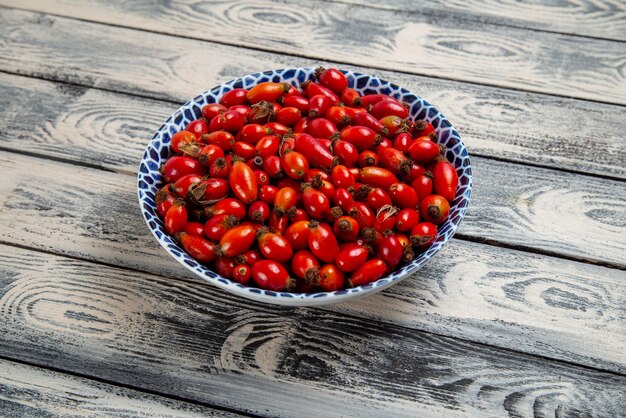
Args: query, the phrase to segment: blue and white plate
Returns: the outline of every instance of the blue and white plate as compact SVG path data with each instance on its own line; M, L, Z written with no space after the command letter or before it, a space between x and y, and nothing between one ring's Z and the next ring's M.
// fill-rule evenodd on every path
M386 288L413 274L435 255L454 234L465 214L469 203L472 187L472 171L467 151L459 135L449 121L433 106L417 95L393 83L371 76L343 70L349 82L349 86L359 91L362 95L378 93L388 94L409 105L409 117L413 120L424 119L432 123L436 130L439 142L447 148L447 158L456 167L459 178L459 187L447 221L441 226L434 244L410 263L371 284L333 292L299 293L276 292L243 285L223 277L191 258L165 231L163 224L156 211L155 196L163 181L158 169L171 156L170 139L173 134L185 128L187 124L201 116L201 109L205 104L218 102L223 94L235 88L249 88L264 81L285 82L297 86L303 82L314 78L314 68L295 68L269 71L248 75L225 83L206 91L183 105L171 115L155 134L148 146L141 162L138 175L138 196L140 207L146 222L153 235L171 256L202 279L218 287L247 298L274 304L298 306L321 305L345 301L376 292Z

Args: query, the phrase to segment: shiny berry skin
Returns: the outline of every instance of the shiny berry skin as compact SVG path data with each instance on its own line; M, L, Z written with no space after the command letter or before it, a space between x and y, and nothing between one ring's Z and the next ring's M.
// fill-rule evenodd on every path
M326 264L319 269L319 280L318 285L320 289L327 292L331 292L339 290L344 288L345 284L345 275L336 265L332 264Z
M435 159L440 152L439 146L435 143L430 141L417 139L413 142L409 148L408 152L411 158L416 162L424 164L429 162Z
M204 235L209 239L215 241L219 241L227 231L233 228L238 223L238 219L234 216L229 214L224 213L212 217L207 220L204 226Z
M346 213L350 211L354 205L354 198L347 189L337 188L333 197L333 204L340 207Z
M330 170L337 163L338 159L319 141L309 134L296 134L294 150L303 154L309 163L310 167L317 168L321 168L326 170Z
M265 185L260 187L259 192L258 198L262 201L268 204L272 204L273 206L278 190L279 189L272 185Z
M212 242L200 237L183 232L176 235L176 237L185 251L194 259L202 263L207 263L213 261L216 257L216 245Z
M257 233L259 250L265 258L283 263L285 263L290 260L293 254L293 250L290 244L286 238L278 234L268 231L262 230Z
M350 287L354 287L371 283L379 279L384 276L387 270L387 266L384 260L377 258L365 262L352 274L348 282Z
M419 206L421 219L438 225L444 222L449 215L450 207L449 203L444 197L437 195L431 195L426 197L420 202Z
M256 177L252 168L243 162L239 161L234 161L232 169L229 174L229 181L230 187L235 196L241 200L244 203L248 204L257 199L258 193L258 185Z
M306 81L300 85L303 92L307 97L311 98L316 95L322 94L327 96L333 100L333 104L340 102L339 98L333 91L326 87L320 84L310 81Z
M406 119L408 116L408 109L396 100L385 99L380 101L372 106L370 113L379 120L388 116L396 116L402 119Z
M232 215L239 220L242 220L246 215L246 206L242 202L237 199L233 198L226 198L219 201L213 205L208 207L204 209L205 215L209 217L223 214L227 214Z
M308 226L310 221L297 221L288 226L284 234L285 237L295 251L303 250L308 248L308 240L310 232Z
M220 158L224 158L225 155L223 149L217 145L213 144L209 144L202 147L198 155L198 160L202 165L206 167L210 167L214 163L216 159Z
M395 234L391 234L382 237L378 244L378 250L377 255L380 259L384 260L387 264L392 269L399 264L402 259L404 249L402 244Z
M365 202L375 211L377 211L384 206L388 206L392 204L391 196L381 188L373 187L369 190Z
M448 202L452 202L456 195L456 191L458 184L458 176L455 167L447 161L441 161L436 163L433 169L434 182L434 187L435 193L445 198Z
M420 249L420 250L424 250L430 247L435 240L437 235L437 226L430 222L421 222L411 229L410 237L411 245Z
M309 104L308 117L311 119L317 118L325 114L328 109L337 102L325 95L320 94L314 96L309 99Z
M303 179L309 169L309 164L306 158L303 154L295 151L291 151L284 154L282 163L285 174L291 178L296 179Z
M198 119L189 123L185 129L185 130L194 134L196 139L200 140L204 134L208 134L209 130L207 123L202 119Z
M218 146L225 152L230 151L235 143L235 137L231 133L224 130L215 130L208 134L203 135L202 141L207 144L213 144Z
M284 98L283 103L282 103L284 107L294 107L298 109L303 114L307 114L309 106L309 101L307 98L300 96L289 96Z
M338 242L331 227L324 223L319 223L315 221L311 221L309 224L310 233L308 239L309 248L316 257L324 262L329 263L333 262L338 251Z
M429 172L429 174L425 174L419 177L412 182L411 186L415 191L419 201L420 201L427 196L433 194L433 185L432 176Z
M241 104L243 105L236 105L229 108L229 110L235 111L241 114L245 119L247 121L251 112L251 107Z
M347 125L351 124L351 119L343 106L332 106L328 108L323 116L331 122L338 128L342 128Z
M381 101L388 100L397 102L398 104L402 104L398 100L389 96L385 94L380 93L378 94L370 94L362 97L362 101L361 106L367 108L371 106L373 106L377 103Z
M352 107L357 106L357 107L361 105L361 98L360 94L357 90L350 88L345 88L341 93L341 101L347 106Z
M221 97L220 102L223 106L229 107L237 105L246 104L247 102L247 97L248 90L241 88L236 88L227 92Z
M412 182L417 178L422 175L426 172L425 168L419 164L415 162L413 162L410 169L409 173L404 176L404 182L408 184Z
M301 193L302 205L309 215L314 219L323 219L330 211L330 201L324 193L305 184Z
M418 224L420 219L419 216L419 212L414 209L406 208L401 210L397 213L396 218L395 228L399 231L403 232L407 232L411 230L414 226Z
M409 149L413 142L413 139L410 133L406 132L403 132L396 135L393 142L393 147L403 152L408 152Z
M394 148L393 147L381 149L377 152L379 159L379 166L385 168L389 170L396 175L401 176L406 174L410 171L411 167L411 162L404 154L404 153Z
M300 208L296 208L294 212L289 214L289 219L291 223L295 223L301 221L309 221L310 217L306 211Z
M351 272L357 270L368 259L370 251L368 247L354 243L345 243L340 246L336 258L335 263L343 272Z
M279 123L288 127L292 127L300 120L302 116L301 112L298 108L294 107L283 107L276 113L275 120Z
M211 201L216 201L225 197L229 193L230 189L228 182L224 179L216 178L209 178L202 181L195 186L189 192L198 203L207 204Z
M166 214L164 220L164 224L166 232L171 235L184 231L188 220L188 214L184 204L181 202L175 202L169 209Z
M274 231L280 234L284 234L288 226L289 222L289 218L287 214L282 214L276 211L272 211L269 220L269 227Z
M193 133L186 131L180 131L172 135L170 144L173 151L179 154L183 154L183 150L181 150L180 146L187 146L193 144L197 142L197 138Z
M237 141L233 146L233 151L234 155L238 156L246 160L253 158L256 154L256 148L251 144L241 141Z
M293 273L297 278L306 280L309 284L316 285L319 278L319 270L320 264L318 259L309 251L305 250L302 250L295 253L291 262L291 269Z
M251 203L248 209L248 216L253 222L263 223L265 222L270 218L271 210L268 204L262 201L258 200Z
M240 264L245 264L249 266L251 266L258 261L262 259L263 259L262 254L257 250L249 250L243 254L236 257L236 262Z
M282 163L282 159L277 155L271 155L263 159L262 169L272 178L281 178L284 174Z
M252 271L250 266L246 264L239 264L233 268L232 280L242 284L247 284L250 280L252 276Z
M204 237L204 226L202 223L198 222L188 222L185 228L184 232L185 232L190 235L201 237Z
M257 179L257 181L259 188L269 185L270 181L269 177L264 171L260 170L253 170L254 174Z
M360 228L358 222L353 218L349 216L341 216L336 219L333 226L333 230L337 238L342 241L346 242L350 242L356 240L359 236Z
M359 165L360 167L377 166L379 162L379 158L377 154L374 152L370 150L364 150L359 154L358 159Z
M198 183L202 180L203 176L196 174L189 174L180 178L172 185L171 189L174 193L180 197L185 197L187 194L190 188Z
M284 187L279 189L274 200L274 211L282 214L287 213L295 207L298 201L298 194L296 190L291 187Z
M342 129L340 133L341 139L352 143L359 151L368 150L370 149L380 141L381 137L370 128L363 126L349 126Z
M219 114L221 114L227 111L227 107L222 104L216 103L211 103L204 106L201 111L202 115L205 119L210 121L212 118Z
M382 208L377 212L374 225L374 229L381 234L385 234L391 232L395 226L396 220L396 209L390 206Z
M353 125L358 126L363 126L368 128L372 130L377 134L381 135L386 136L388 132L384 126L379 120L379 119L370 114L366 112L360 112L355 115L353 119Z
M276 291L291 291L295 285L295 280L289 277L287 270L277 262L270 260L261 260L252 266L252 277L259 287L269 290Z
M275 134L284 136L285 135L291 134L291 129L288 127L282 124L275 121L273 121L265 124L264 126L270 130Z
M255 146L257 154L264 159L270 156L277 155L279 151L281 140L278 136L274 135L267 135L259 140Z
M362 167L360 174L360 180L362 183L381 188L384 190L388 190L393 184L398 183L398 178L390 171L381 167L373 167Z
M415 121L413 128L414 130L414 137L420 137L430 135L430 134L435 132L435 129L431 123L424 120Z
M256 239L256 232L254 227L250 225L240 225L229 230L224 234L220 240L220 249L224 257L234 257L248 251Z
M335 94L339 95L346 89L348 85L348 81L346 77L342 72L337 69L332 68L325 69L321 67L316 70L315 75L318 80L320 84L332 90Z
M325 180L330 181L331 179L330 175L326 172L320 169L316 168L310 168L306 173L304 179L305 182L309 182L310 183L314 181L318 181L314 179L318 176L321 180Z
M225 257L220 257L216 259L214 264L215 270L218 274L225 278L230 279L232 278L236 264L235 260L233 258Z
M236 110L229 110L216 116L210 121L208 128L208 132L214 132L220 130L231 132L236 132L244 126L246 122L246 118L241 113Z
M247 124L239 131L237 135L237 139L254 145L264 136L274 133L268 128L259 124Z
M354 167L358 163L359 159L359 153L357 149L354 145L349 142L341 140L337 140L332 142L332 146L334 154L338 157L339 163L348 167Z
M251 104L255 104L261 102L261 101L274 102L285 93L291 89L290 85L286 83L262 82L251 88L247 93L247 101Z
M334 134L338 132L338 130L334 123L327 119L322 117L318 117L315 119L310 120L307 126L307 133L312 136L316 138L320 138L329 139Z
M360 228L362 229L373 226L376 220L376 216L370 207L366 204L362 202L355 202L349 214L356 220Z
M354 185L355 181L351 173L347 167L343 165L336 165L331 171L331 179L336 188L347 188Z
M175 182L182 177L186 175L193 174L204 175L206 171L205 167L201 165L198 161L192 158L180 156L172 156L161 167L160 171L165 181L169 183Z
M404 183L394 183L389 189L389 195L394 205L400 208L416 208L418 201L418 197L416 191L410 186Z

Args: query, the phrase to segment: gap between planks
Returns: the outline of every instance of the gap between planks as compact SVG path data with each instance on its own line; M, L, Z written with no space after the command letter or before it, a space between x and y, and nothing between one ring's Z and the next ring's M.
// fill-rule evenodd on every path
M377 70L390 71L410 75L417 75L436 79L453 81L481 86L500 88L520 92L541 94L549 96L569 99L574 98L601 104L610 104L626 108L626 102L602 99L598 94L594 97L575 96L576 89L570 89L570 93L561 93L554 91L547 91L538 87L534 89L525 87L527 84L512 83L505 81L501 83L487 82L481 77L473 77L464 78L450 74L443 76L431 71L422 71L404 68L402 66L391 68L380 65L373 65L371 61L363 62L356 60L344 60L342 55L324 57L313 54L303 54L293 50L287 51L282 50L278 52L275 48L264 47L262 42L253 43L249 42L230 42L222 39L210 38L181 33L174 34L167 30L155 29L140 25L136 26L111 22L103 19L99 20L91 17L60 13L55 10L46 10L45 6L40 10L36 7L23 7L15 5L1 5L0 8L19 10L89 23L119 28L129 29L178 38L243 48L255 51L271 53L280 53L281 55L304 59L331 60L340 64L353 65ZM366 8L364 5L336 2L327 2L331 4L336 4L344 6L354 6ZM621 43L620 41L608 40L607 42ZM565 37L577 37L566 33ZM452 17L447 19L458 20L458 18ZM382 11L385 9L373 9ZM490 26L497 26L489 23ZM595 39L582 37L591 40Z
M139 93L133 93L84 83L65 81L43 76L16 73L0 69L0 73L18 77L22 77L30 79L46 81L51 83L84 88L91 90L101 91L132 98L139 98L157 102L174 104L178 106L182 105L181 102L173 98L170 99L150 96ZM610 174L605 174L560 166L551 165L543 163L530 161L525 161L504 157L489 154L478 151L479 152L472 152L471 156L523 166L542 168L561 172L574 174L602 179L626 182L626 177L615 176ZM138 172L116 168L112 168L97 164L73 159L54 156L42 153L32 152L22 149L18 149L7 147L0 145L0 150L61 162L69 164L74 164L90 168L134 176Z
M210 412L213 417L216 412L219 416L238 417L258 417L258 415L253 415L237 410L192 399L181 397L171 394L148 389L134 385L122 383L92 375L76 372L61 368L48 364L38 363L15 357L10 357L0 353L0 361L26 366L28 368L39 369L53 372L61 375L60 378L75 378L89 382L94 382L101 383L105 385L125 389L143 394L149 395L178 403L190 404L192 406L196 406L213 409L214 411L198 411L207 414ZM0 376L0 388L2 385L2 376ZM2 395L0 393L0 400ZM226 414L219 414L223 412Z
M167 280L174 280L193 285L200 284L222 293L230 299L241 299L241 297L227 293L223 290L196 278L190 278L182 276L173 277L160 274L140 268L108 263L103 261L29 246L6 241L0 239L0 245L17 248L42 254L50 255L62 259L69 259L100 266L145 274ZM390 324L408 331L416 331L420 333L462 342L467 342L491 349L502 350L524 356L530 356L550 362L558 363L568 366L577 367L618 376L626 376L626 372L597 367L546 355L518 350L513 348L490 344L477 340L462 338L449 334L445 334L418 327L411 327L397 323ZM92 376L74 372L52 366L34 363L16 358L5 357L0 353L0 358L25 364L44 368L81 377L116 385L178 400L197 403L201 405L217 408L225 411L241 413L241 411L228 409L220 406L198 402L184 398L180 398L155 391L147 390L131 385L127 385ZM346 318L361 321L367 318L349 313L338 311L328 306L300 307L290 307L264 304L260 302L247 301L254 307L266 307L270 306L278 311L294 311L304 309L315 309L340 314ZM373 320L382 327L388 322Z

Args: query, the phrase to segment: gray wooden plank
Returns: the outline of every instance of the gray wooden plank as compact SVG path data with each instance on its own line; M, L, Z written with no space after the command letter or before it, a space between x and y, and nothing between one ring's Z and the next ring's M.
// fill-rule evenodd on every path
M234 417L241 416L202 406L170 399L62 373L0 359L0 410L3 417L21 417L30 416L45 417L68 416L105 416L128 417Z
M623 151L626 139L622 134L626 129L626 108L587 102L526 94L392 74L384 75L420 93L444 112L460 131L472 154L499 158L626 179L626 162ZM86 163L118 171L134 172L144 150L146 141L175 108L174 104L80 87L0 73L0 147ZM239 60L249 68L236 68L244 72L252 72L260 60L250 55ZM205 82L191 82L187 88L196 94L206 88ZM226 66L216 71L224 73L219 81L235 76ZM544 123L548 113L559 120L558 124ZM275 56L268 56L268 69ZM598 135L598 126L603 126L603 135Z
M474 187L471 205L458 234L477 240L487 240L510 246L517 246L588 261L623 267L626 265L623 255L626 250L626 189L624 183L540 168L523 166L480 158L473 158ZM112 199L125 209L135 207L135 179L129 176L107 175L98 171L75 169L69 166L61 166L13 154L1 153L0 162L8 172L6 185L12 198L4 203L4 214L0 213L0 224L8 227L18 219L24 220L18 228L9 228L6 236L38 242L36 232L28 227L30 216L39 217L40 199L50 204L48 196L61 200L63 204L43 214L45 218L58 211L68 212L69 219L79 219L86 215L80 211L81 206L74 207L71 198L86 197L77 202L96 215L100 204L108 204L107 200ZM102 193L105 188L112 190L125 190L124 198ZM94 228L85 219L78 222L81 228ZM126 244L114 241L109 244L117 248ZM66 232L71 238L76 231L71 227ZM107 228L105 220L97 219L103 229ZM29 169L35 165L40 168L36 173ZM52 181L59 186L51 188ZM75 188L66 191L66 186ZM93 200L90 204L86 198Z
M578 363L611 371L626 372L625 351L619 348L626 345L624 333L626 272L458 240L452 240L448 247L420 272L388 292L363 299L355 303L329 307L334 311L417 329ZM195 278L165 253L148 232L137 207L134 177L66 165L7 153L0 153L0 167L4 169L6 182L0 183L0 241L14 243L59 254L131 268L180 279ZM235 303L236 299L220 292L220 297ZM530 240L535 232L528 231ZM615 246L615 240L607 242Z
M430 15L436 17L450 17L478 22L541 30L624 41L626 40L626 4L620 0L577 0L542 2L528 2L493 0L454 0L450 1L436 0L395 0L391 2L383 0L326 0L341 3L356 4L371 7Z
M275 416L431 416L473 414L525 416L536 415L584 415L617 416L624 409L626 377L402 328L315 309L283 309L265 305L254 308L245 301L224 298L220 291L192 282L188 283L1 245L0 268L3 273L0 304L5 320L0 323L0 353L40 364L52 364L62 369L113 381L260 414Z
M187 4L172 2L156 5L151 2L97 1L87 3L70 0L60 1L43 1L5 0L4 4L94 21L183 36L311 58L337 60L345 63L497 86L626 105L626 75L621 71L626 57L626 46L619 42L547 33L469 22L446 17L433 18L428 16L335 3L298 1L286 3L277 1L258 3L253 0ZM187 60L194 62L199 54L181 50ZM163 71L164 65L147 70L153 74ZM110 56L115 61L115 50ZM131 65L142 65L139 60Z

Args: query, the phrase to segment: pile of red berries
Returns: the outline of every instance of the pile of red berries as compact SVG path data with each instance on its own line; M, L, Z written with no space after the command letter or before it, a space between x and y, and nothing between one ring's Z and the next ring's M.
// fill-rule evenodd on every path
M437 234L437 226L445 221L456 193L458 179L455 167L445 159L445 149L436 143L436 131L429 122L422 120L411 121L405 104L385 94L359 95L340 70L319 68L315 74L317 81L302 82L299 89L286 83L262 82L249 90L238 88L225 93L219 102L202 107L202 116L171 137L172 154L160 169L165 184L156 195L157 209L167 230L190 256L225 277L244 284L256 283L261 288L277 291L331 291L370 283L408 262L431 245Z

